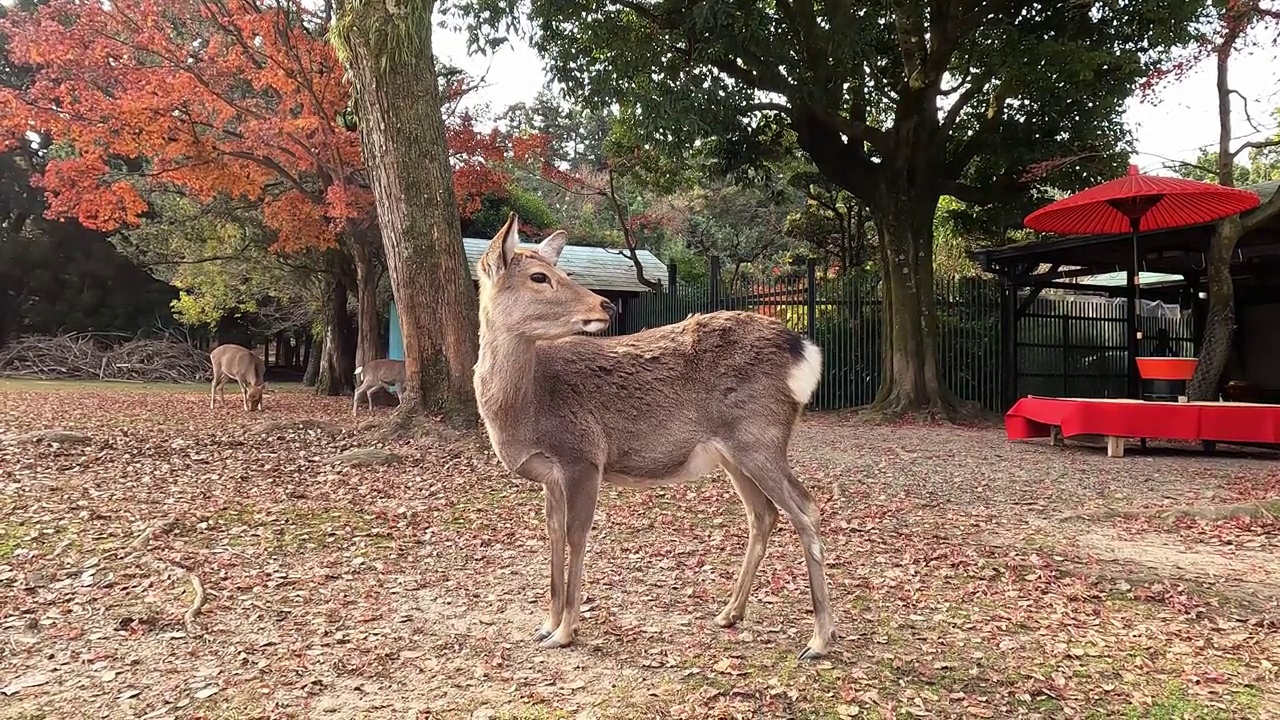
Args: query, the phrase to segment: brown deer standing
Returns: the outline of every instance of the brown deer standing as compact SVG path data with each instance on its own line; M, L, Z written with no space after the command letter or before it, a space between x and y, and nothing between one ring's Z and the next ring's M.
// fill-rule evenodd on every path
M355 391L353 399L353 416L357 414L358 402L362 392L366 398L369 410L373 410L373 403L370 394L376 387L387 391L392 385L402 389L405 382L405 364L403 360L385 359L376 359L356 368L355 373L357 377L363 375L363 379Z
M826 654L835 635L828 594L817 503L792 472L786 455L793 429L820 380L822 353L816 345L773 319L746 312L718 312L696 315L676 324L619 337L583 337L576 333L601 331L609 325L613 309L609 302L575 282L555 265L568 237L559 230L533 250L518 248L518 219L513 212L477 264L480 281L480 351L474 374L475 395L493 447L505 466L522 477L544 483L551 556L551 602L549 616L535 636L548 649L572 644L579 620L584 554L601 482L641 489L691 481L724 466L746 510L749 535L742 565L731 599L715 621L730 628L744 617L750 590L781 508L786 513L804 545L816 631L799 657L810 660Z
M262 411L262 399L266 387L264 362L257 354L242 346L234 344L223 344L213 349L210 354L213 376L211 390L210 410L215 408L215 398L221 397L222 405L225 406L225 384L230 380L235 380L240 387L244 409L248 411Z

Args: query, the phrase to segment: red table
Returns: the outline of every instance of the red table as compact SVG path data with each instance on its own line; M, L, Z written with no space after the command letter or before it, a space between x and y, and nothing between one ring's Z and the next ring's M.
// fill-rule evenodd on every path
M1009 440L1054 437L1054 428L1060 429L1061 436L1094 435L1107 437L1108 456L1123 457L1125 439L1131 438L1255 444L1280 444L1280 406L1229 402L1155 402L1125 399L1077 399L1028 396L1018 401L1005 415L1006 434Z

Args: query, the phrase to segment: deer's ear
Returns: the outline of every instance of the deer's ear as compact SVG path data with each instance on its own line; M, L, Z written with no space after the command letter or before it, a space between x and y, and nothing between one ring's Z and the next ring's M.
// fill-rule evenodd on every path
M495 281L502 272L507 267L514 255L519 243L519 220L516 213L512 211L504 225L493 238L478 263L479 274L490 281Z
M567 232L560 230L555 232L543 240L538 246L537 251L545 260L553 265L557 263L561 253L566 244L568 237Z

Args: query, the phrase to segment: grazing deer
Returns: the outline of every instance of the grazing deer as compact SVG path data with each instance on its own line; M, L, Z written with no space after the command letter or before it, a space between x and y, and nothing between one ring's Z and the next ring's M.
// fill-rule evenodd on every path
M642 488L689 482L724 466L745 507L749 536L733 595L715 622L729 628L744 618L749 592L782 508L804 544L816 631L799 657L810 660L826 654L835 635L826 581L817 503L792 472L786 455L793 429L821 379L821 348L774 319L746 312L716 312L693 316L679 323L618 337L577 336L606 329L614 309L609 302L571 279L555 265L568 237L562 230L550 235L535 250L519 248L517 217L513 212L478 262L480 289L480 351L473 377L478 406L498 458L512 472L545 485L546 518L551 552L550 614L533 638L549 649L572 644L579 620L584 554L601 483Z
M353 416L356 415L359 397L364 394L367 401L369 410L372 411L373 405L370 393L377 388L388 390L392 386L403 387L405 380L405 364L403 360L385 359L376 359L356 368L355 373L357 377L363 375L363 380L356 389L353 398Z
M210 354L213 378L211 389L210 409L214 409L216 398L220 396L225 407L225 392L224 387L228 380L234 379L239 385L242 395L244 410L249 411L262 411L262 399L266 387L264 362L257 354L242 346L234 344L225 344L215 347Z

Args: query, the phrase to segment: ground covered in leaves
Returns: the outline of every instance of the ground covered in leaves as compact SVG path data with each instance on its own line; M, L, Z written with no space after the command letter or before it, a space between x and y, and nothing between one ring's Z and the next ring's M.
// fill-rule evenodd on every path
M768 550L743 624L727 632L714 625L738 568L746 536L742 509L723 477L659 491L604 490L586 567L584 619L575 648L545 652L529 640L542 620L549 577L539 489L510 477L478 441L443 431L380 446L365 414L353 421L348 400L276 391L263 414L244 414L233 391L226 409L209 410L203 391L0 383L0 718L691 718L1260 718L1280 715L1280 643L1274 637L1280 539L1275 515L1256 502L1280 495L1276 456L1211 456L1169 448L1109 460L1099 448L1006 443L999 429L867 425L852 417L808 416L792 449L796 469L822 503L832 596L841 637L831 658L810 665L793 660L812 630L807 583L796 535L783 523ZM1251 513L1162 515L1111 511L1228 504L1259 508ZM390 452L342 455L375 446Z

